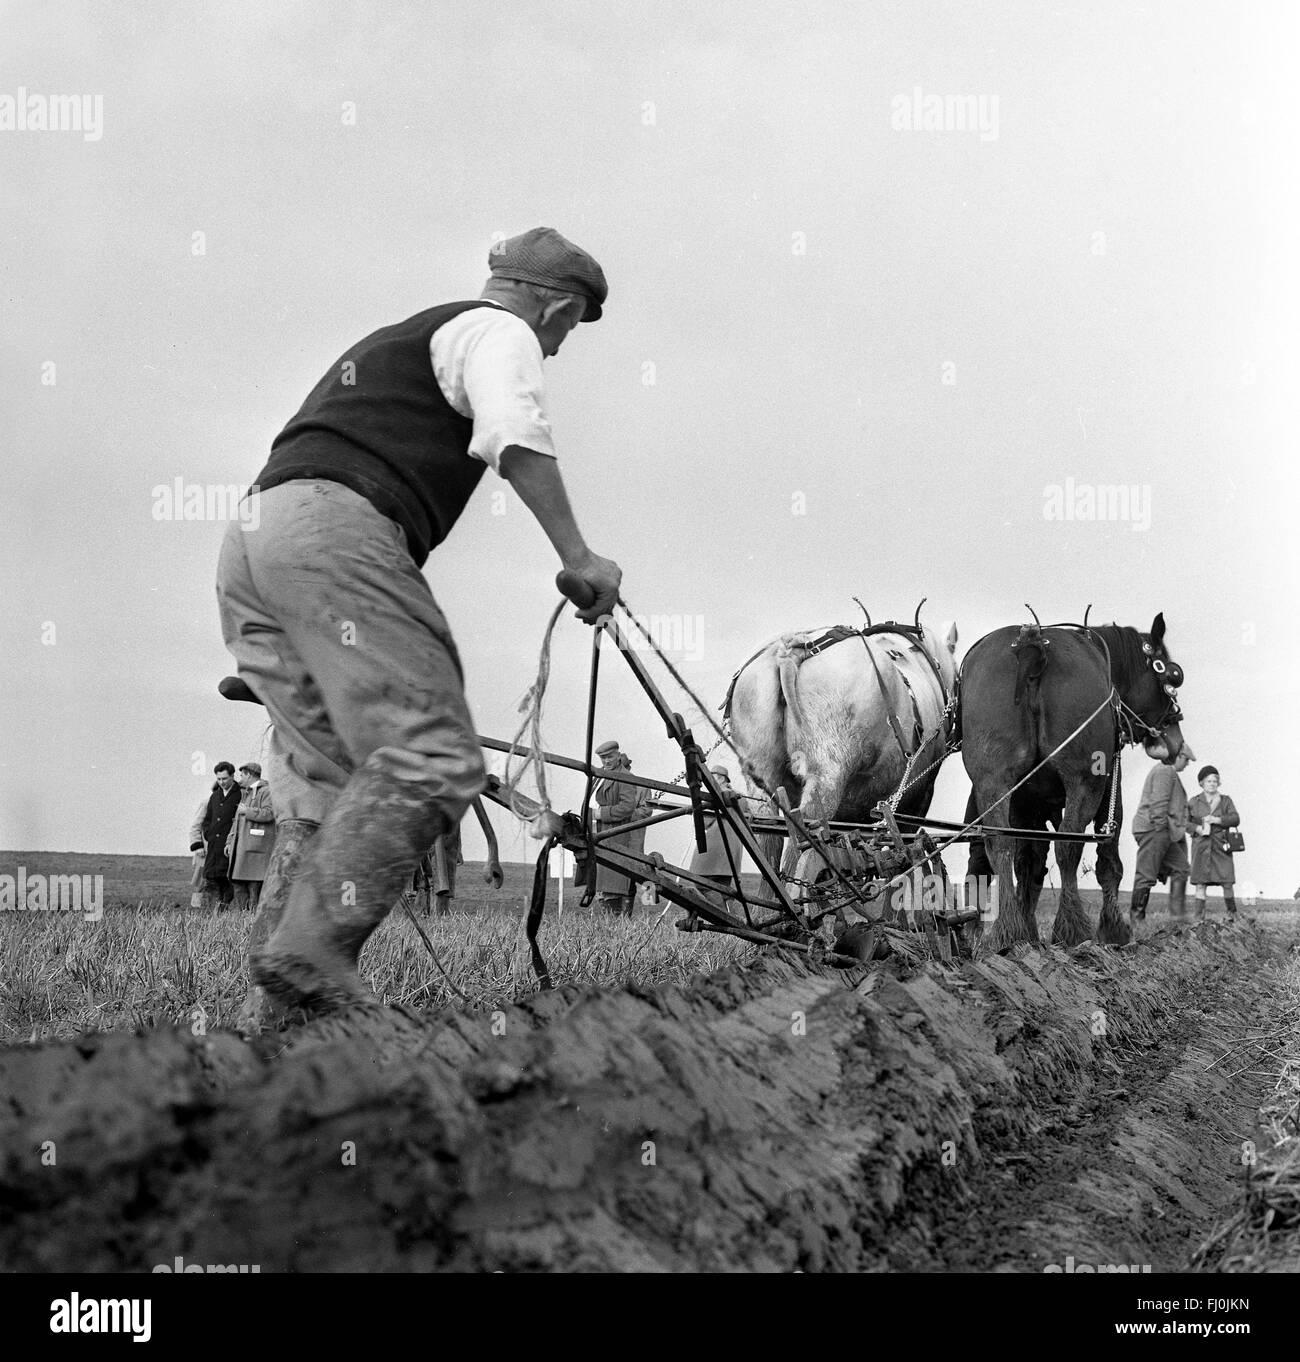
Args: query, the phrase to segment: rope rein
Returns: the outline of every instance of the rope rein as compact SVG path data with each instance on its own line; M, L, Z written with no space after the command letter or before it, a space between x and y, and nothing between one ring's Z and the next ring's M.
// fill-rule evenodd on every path
M516 770L511 769L512 754L508 753L503 788L513 812L524 821L537 814L517 804L518 787L530 766L535 766L541 812L552 810L545 782L545 750L541 734L541 715L550 673L552 634L568 599L562 596L548 622L539 657L537 678L518 706L523 718L511 746L525 746L528 754ZM869 897L875 900L896 882L910 876L958 842L966 833L981 827L985 819L1063 751L1104 709L1113 708L1121 737L1133 734L1129 716L1150 733L1155 731L1125 704L1112 681L1107 695L1071 733L997 800L903 871L874 887ZM724 744L735 756L748 779L779 809L775 793L752 768L725 728L715 720L711 712L620 595L615 599L633 626L717 735L706 756ZM958 702L958 689L955 685L940 717L939 727L927 734L909 757L898 788L887 803L895 811L903 794L961 746L950 735L940 756L913 777L910 769L928 741L948 727ZM1112 771L1107 831L1112 833L1119 782L1118 751ZM829 847L811 826L806 830L813 847L829 859ZM554 843L553 836L542 852L544 859ZM1015 835L998 830L988 835Z
M514 752L507 754L502 784L512 812L524 822L532 816L518 803L519 786L529 767L535 767L540 806L543 811L549 811L551 806L546 785L544 746L541 733L541 718L545 694L549 682L552 639L556 625L568 599L562 597L554 609L548 622L540 650L537 677L519 704L518 710L524 717L512 740L511 747L527 746L528 754L513 774L511 768ZM522 743L525 733L529 736L527 744Z

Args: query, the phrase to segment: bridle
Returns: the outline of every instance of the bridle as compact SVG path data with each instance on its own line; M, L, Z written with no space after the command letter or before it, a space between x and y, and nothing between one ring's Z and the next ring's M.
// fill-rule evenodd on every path
M1093 634L1091 630L1084 630L1102 644L1107 656L1108 671L1112 676L1112 690L1119 735L1126 745L1135 745L1142 740L1138 730L1143 730L1149 738L1160 742L1171 723L1180 722L1183 716L1176 693L1184 680L1184 672L1180 665L1170 659L1157 656L1148 636L1142 635L1142 649L1146 665L1157 678L1168 702L1160 717L1153 722L1147 721L1125 702L1114 685L1109 652L1105 639Z
M1183 716L1177 700L1177 691L1185 679L1182 667L1171 659L1157 655L1148 635L1139 634L1146 665L1158 679L1162 690L1169 699L1166 708L1154 723L1143 718L1121 696L1115 683L1111 654L1107 640L1088 625L1086 613L1084 623L1065 622L1039 627L1040 631L1048 629L1071 629L1081 633L1100 648L1106 660L1106 671L1111 687L1110 699L1116 722L1118 746L1137 745L1143 741L1143 735L1155 741L1162 741L1165 729L1173 722L1180 722ZM1045 636L1042 643L1049 644Z

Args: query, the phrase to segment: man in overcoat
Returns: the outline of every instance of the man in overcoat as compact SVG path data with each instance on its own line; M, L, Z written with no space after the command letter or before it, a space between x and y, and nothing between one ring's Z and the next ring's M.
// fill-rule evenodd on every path
M602 761L602 768L612 774L596 783L593 796L598 807L597 832L604 833L645 817L649 791L643 787L631 785L612 778L614 774L631 770L631 761L621 750L617 741L611 740L601 744L595 751ZM609 913L631 916L634 891L640 879L599 864L597 871L596 890L599 908ZM639 855L644 853L645 831L642 827L612 838L601 845Z
M234 887L234 907L256 910L275 841L274 811L269 786L262 778L260 763L250 762L239 768L239 781L243 794L230 831L227 849L230 862L230 877Z
M232 902L233 894L226 845L242 793L235 781L234 766L223 760L214 767L216 783L209 797L207 809L201 828L201 841L205 850L204 869L205 892L210 902L215 895L216 906L223 907Z

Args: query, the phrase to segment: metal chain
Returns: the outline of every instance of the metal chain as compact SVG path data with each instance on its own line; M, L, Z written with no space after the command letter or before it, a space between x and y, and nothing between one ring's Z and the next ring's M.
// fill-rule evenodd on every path
M1121 776L1121 764L1122 748L1118 748L1115 753L1111 777L1111 788L1108 807L1107 819L1101 830L1102 835L1107 837L1115 835L1117 828L1115 815Z
M958 691L955 685L953 693L945 705L940 717L939 725L932 734L927 734L909 759L900 781L900 785L889 801L890 809L896 811L903 795L914 785L960 748L960 743L949 738L941 755L908 782L908 777L913 761L933 736L942 731L955 711L958 698Z
M725 740L721 737L711 745L703 755L707 759L721 744ZM687 773L684 767L669 783L676 784L680 784L685 778Z

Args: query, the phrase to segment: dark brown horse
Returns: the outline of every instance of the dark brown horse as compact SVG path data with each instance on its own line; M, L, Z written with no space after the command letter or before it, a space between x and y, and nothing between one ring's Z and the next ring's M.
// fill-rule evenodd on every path
M1106 827L1111 816L1112 772L1122 746L1142 741L1150 756L1171 762L1182 747L1177 690L1183 674L1165 648L1165 620L1158 613L1148 635L1125 626L1008 626L986 635L971 648L962 664L959 709L963 760L973 788L966 821L978 820L987 828L1053 829L1062 834L1082 834L1091 823L1106 838L1097 846L1097 875L1104 894L1096 938L1099 943L1124 944L1131 935L1117 908L1123 868L1117 847L1122 811L1114 788L1113 828ZM971 874L993 873L997 914L983 946L996 951L1019 942L1038 943L1035 910L1046 866L1047 842L998 834L972 846ZM1057 840L1055 846L1062 887L1051 939L1072 946L1091 937L1090 923L1077 891L1077 869L1084 844Z

